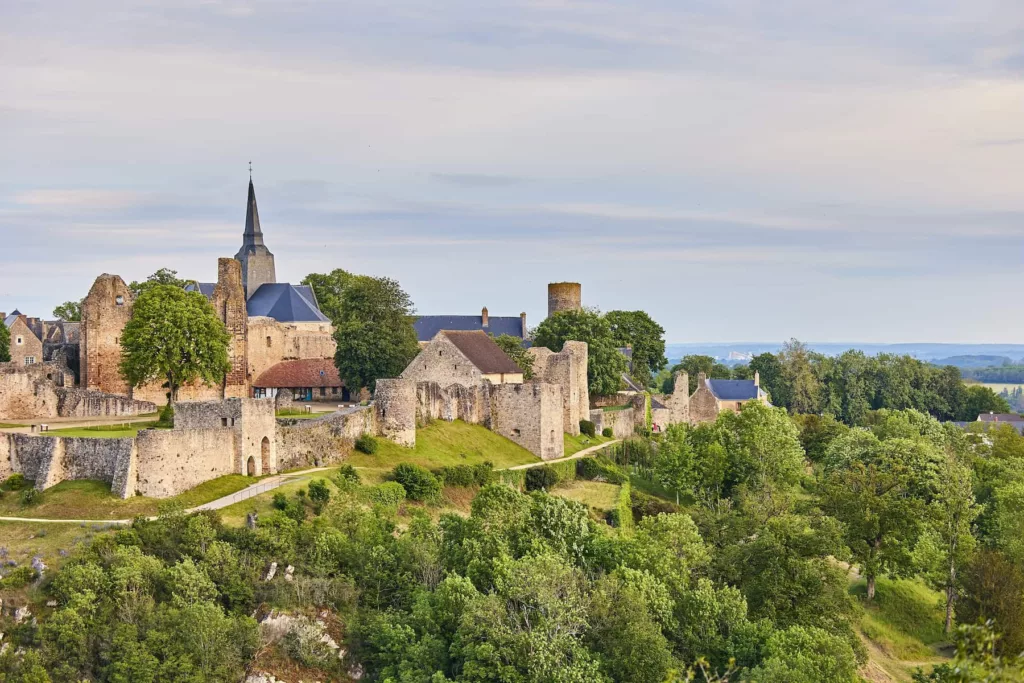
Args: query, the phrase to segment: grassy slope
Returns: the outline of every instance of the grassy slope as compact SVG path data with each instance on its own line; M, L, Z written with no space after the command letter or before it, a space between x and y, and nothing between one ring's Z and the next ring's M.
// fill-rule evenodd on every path
M111 494L109 485L101 481L89 480L65 481L43 492L41 502L27 507L20 503L20 492L5 492L0 501L0 516L34 517L60 519L126 519L139 515L154 515L158 513L160 506L169 502L176 502L186 507L192 507L238 491L256 482L256 478L233 474L206 482L173 498L159 499L140 497L121 499Z
M857 597L865 609L859 628L869 650L869 662L864 672L865 677L872 681L910 681L913 671L920 666L928 670L931 664L943 662L946 656L938 649L948 641L943 632L943 606L941 594L928 588L918 580L891 580L880 578L877 583L874 605L866 604L866 586L864 580L856 580L851 587L851 593Z
M372 456L354 451L346 462L356 467L389 469L402 462L412 462L431 468L462 464L473 464L489 460L496 469L536 462L540 459L515 443L479 425L472 425L459 421L450 423L439 420L417 430L415 449L411 449L400 446L385 439L377 439L378 451Z
M553 495L563 497L581 502L593 508L601 510L610 510L615 508L621 486L614 484L590 481L577 481L564 482L549 492Z
M565 457L570 456L582 450L614 440L612 437L604 437L599 434L594 437L590 437L585 435L572 436L568 434L564 434L564 441Z

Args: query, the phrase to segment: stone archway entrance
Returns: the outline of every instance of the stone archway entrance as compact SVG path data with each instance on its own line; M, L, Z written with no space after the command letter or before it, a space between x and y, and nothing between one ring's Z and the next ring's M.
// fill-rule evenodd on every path
M272 471L270 453L270 442L268 437L263 437L261 444L261 450L262 472L264 475L268 474Z
M251 477L256 476L256 463L254 457L250 456L247 461L247 470L246 474Z

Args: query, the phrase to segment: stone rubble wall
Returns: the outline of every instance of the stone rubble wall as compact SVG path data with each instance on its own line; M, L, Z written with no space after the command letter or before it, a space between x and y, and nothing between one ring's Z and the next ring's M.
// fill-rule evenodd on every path
M399 378L421 382L433 382L445 387L457 384L469 387L478 386L483 382L483 376L473 363L443 333L439 333L420 352L401 374Z
M271 318L255 316L248 318L247 346L246 353L250 382L257 380L262 373L279 363L287 360L333 358L336 350L336 344L333 338L334 328L328 323L281 323Z
M278 468L285 469L312 466L320 466L340 462L351 453L355 440L364 434L377 435L378 430L374 406L354 406L343 410L329 414L325 417L313 419L278 419L276 446Z
M125 478L124 490L116 492L126 498L134 494L159 498L174 496L212 479L239 471L236 458L238 434L234 429L176 429L162 430L153 429L140 431L135 440L136 450L135 481L129 476Z
M417 384L411 380L393 379L381 379L376 382L374 397L375 418L379 435L399 444L409 447L414 447L416 442Z
M588 355L587 343L582 342L566 341L561 352L556 353L544 347L533 347L528 350L534 357L533 380L559 386L562 397L563 415L563 431L575 436L579 434L579 421L588 417L590 408L589 387L587 375Z
M71 378L66 367L55 363L44 363L28 366L17 366L11 363L0 364L0 418L15 420L39 420L57 417L82 417L135 416L157 411L153 403L134 400L122 395L116 395L65 386Z
M438 419L451 422L458 419L471 424L477 424L490 427L492 406L490 398L494 386L487 382L470 386L454 384L443 387L435 382L416 382L416 423L421 426Z
M601 434L605 428L611 427L613 436L618 439L628 438L634 434L636 423L635 411L632 407L624 410L606 411L599 408L590 411L590 421L594 423L597 434Z
M563 400L561 388L556 385L534 382L523 384L498 385L491 388L492 419L491 430L517 443L544 460L564 457L564 443L562 426Z
M27 479L34 481L37 490L44 490L65 480L87 479L98 480L113 484L116 472L131 460L134 450L134 438L112 438L108 439L37 436L22 434L0 434L0 476L5 478L16 472L22 473Z

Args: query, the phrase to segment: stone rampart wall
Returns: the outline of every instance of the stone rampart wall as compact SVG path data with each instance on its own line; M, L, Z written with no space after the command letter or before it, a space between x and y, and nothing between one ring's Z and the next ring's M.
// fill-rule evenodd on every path
M68 388L64 386L70 379L64 366L53 363L45 363L21 367L8 363L0 365L0 418L18 420L34 420L58 417L94 417L138 415L156 411L156 406L151 403L136 401L122 395L114 395L82 389Z
M479 424L490 428L492 405L490 399L493 385L486 383L469 386L454 384L444 387L435 382L417 382L416 387L417 408L416 413L417 424L424 425L435 419L450 421L458 419L471 424Z
M278 420L276 448L278 466L281 470L309 466L319 466L339 462L351 453L355 439L364 434L374 435L378 432L374 406L356 406L316 419Z
M540 382L558 385L562 396L563 430L568 434L579 435L579 421L588 417L590 408L589 388L587 376L588 352L587 346L584 342L566 341L561 352L555 353L544 347L534 347L528 350L534 356L533 379Z
M44 490L65 480L90 479L113 483L117 470L131 459L134 451L134 440L130 438L97 439L36 436L21 434L8 434L0 436L0 474L5 478L15 472L20 472L28 479L34 481L37 490Z
M597 433L601 434L605 428L611 427L613 435L617 439L628 438L634 434L636 423L636 417L634 408L624 409L625 410L605 411L601 408L590 411L590 419L595 425ZM641 424L644 418L641 416Z
M376 382L374 401L375 416L378 432L381 436L408 447L414 447L416 438L417 384L411 380L393 379L381 379Z
M162 498L176 495L212 479L238 471L236 456L238 435L234 429L184 429L171 430L142 430L136 437L136 480L133 487L130 476L126 484L126 493Z
M538 382L531 383L499 385L491 388L491 430L515 442L545 460L560 458L564 456L564 444L562 426L562 394L559 386Z

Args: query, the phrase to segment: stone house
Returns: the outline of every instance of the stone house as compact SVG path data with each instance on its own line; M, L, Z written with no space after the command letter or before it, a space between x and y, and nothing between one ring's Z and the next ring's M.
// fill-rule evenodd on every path
M10 350L11 362L20 365L30 365L43 362L43 339L44 335L43 324L38 318L30 318L16 310L7 316L0 312L0 317L10 335Z
M487 381L494 385L523 383L523 371L495 342L485 331L457 331L445 330L439 332L402 373L401 378L422 382L435 382L444 387L454 384L473 386Z
M692 424L714 421L722 411L738 412L743 404L756 400L768 405L768 395L759 387L759 374L755 372L754 380L734 380L708 379L704 373L698 374L697 389L689 399L689 419Z
M262 373L259 377L253 380L253 393L255 398L276 397L281 390L289 390L294 401L327 401L334 402L351 400L350 392L345 388L332 359L301 359L284 361L275 365Z

